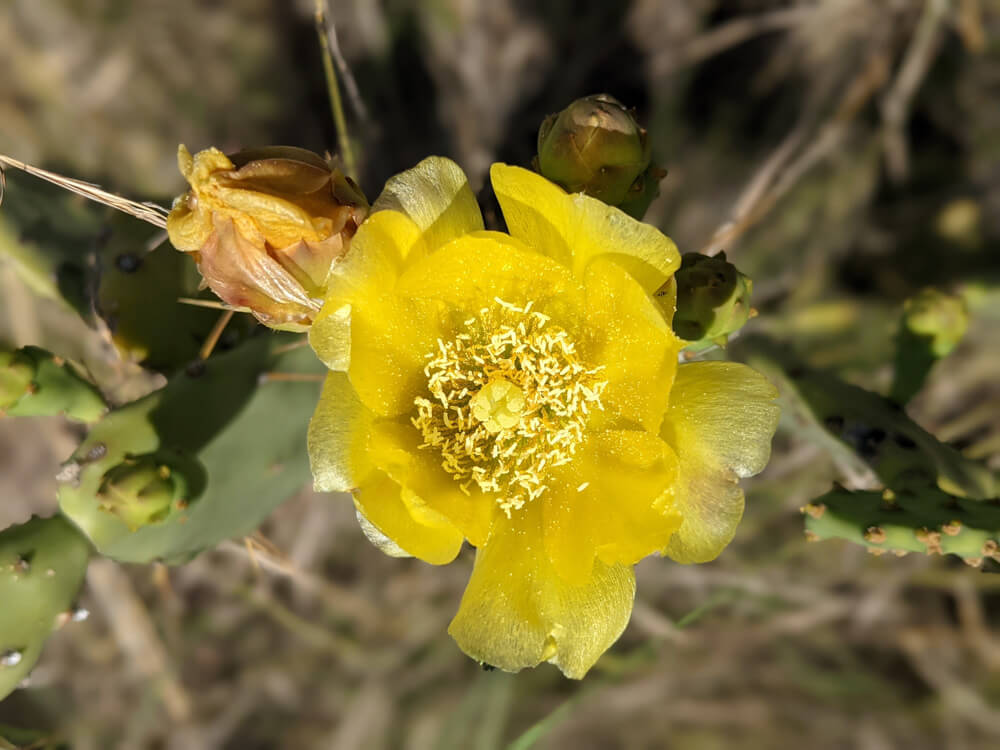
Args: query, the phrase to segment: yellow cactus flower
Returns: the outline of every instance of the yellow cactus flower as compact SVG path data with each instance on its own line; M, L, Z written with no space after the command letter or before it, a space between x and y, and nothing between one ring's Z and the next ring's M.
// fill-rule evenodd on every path
M664 298L653 298L681 263L673 242L656 230L593 198L567 192L533 172L497 163L490 173L510 234L484 231L480 210L460 168L435 156L391 180L328 281L328 297L310 332L311 345L331 370L310 427L309 450L316 487L322 491L352 491L361 526L370 539L390 555L412 555L435 565L451 562L466 540L477 549L473 574L449 633L472 658L511 671L552 661L569 677L580 679L622 632L630 618L635 586L632 565L650 553L664 554L684 563L713 559L732 538L744 506L737 480L763 469L777 418L774 389L763 377L741 364L712 362L677 365L681 343L673 334Z
M229 157L213 147L191 155L184 145L179 146L178 166L192 189L176 199L166 222L170 242L178 249L192 254L205 281L215 294L230 305L247 308L262 322L274 328L304 331L320 309L330 268L346 251L354 232L367 214L368 204L361 190L339 170L312 152L292 147L271 147L241 152Z

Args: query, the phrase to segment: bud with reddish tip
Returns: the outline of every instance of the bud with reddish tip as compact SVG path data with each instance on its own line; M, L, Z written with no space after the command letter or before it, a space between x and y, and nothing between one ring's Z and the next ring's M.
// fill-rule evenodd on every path
M578 99L561 112L547 117L539 130L537 169L544 176L571 192L583 192L640 218L658 191L658 184L666 172L651 164L651 153L646 131L638 123L630 111L608 94L599 94Z
M333 264L347 251L351 238L368 211L368 203L358 186L335 167L312 152L290 147L273 147L241 152L229 158L214 147L192 156L182 144L177 155L180 169L192 189L176 199L166 225L171 243L179 250L192 253L208 286L228 305L247 308L264 324L284 330L305 330L321 306L327 277Z

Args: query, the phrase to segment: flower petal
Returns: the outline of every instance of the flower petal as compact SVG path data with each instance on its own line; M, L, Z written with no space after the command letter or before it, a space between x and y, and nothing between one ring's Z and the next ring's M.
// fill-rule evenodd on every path
M425 159L414 167L389 179L372 209L376 212L388 209L406 214L420 228L429 249L433 250L462 235L483 229L482 214L464 173L456 163L447 158L434 156Z
M326 378L316 410L309 424L308 437L308 452L316 490L322 492L350 491L358 486L375 468L367 454L367 437L373 416L361 403L344 373L330 372Z
M353 385L363 403L379 416L395 416L412 409L414 399L426 380L422 373L427 354L433 351L443 331L444 318L441 304L431 300L412 300L396 292L403 265L427 253L418 225L401 213L386 210L373 214L359 230L346 257L334 267L329 278L327 299L310 332L310 343L327 366L333 369L347 369Z
M585 194L569 194L542 176L523 168L495 163L491 168L491 180L511 234L573 269L574 273L581 277L592 259L607 254L634 276L648 293L655 292L680 266L680 257L673 241L652 226L636 220L619 210Z
M214 229L198 253L198 268L213 292L230 305L237 307L248 307L255 311L262 320L277 324L307 324L320 308L320 302L308 296L300 283L276 260L262 251L237 231L232 220L225 217L215 217Z
M462 534L442 516L428 509L423 501L385 475L380 473L377 477L361 486L354 494L357 509L371 525L408 554L432 564L440 565L449 563L456 557L464 540Z
M602 395L604 411L595 415L592 425L640 427L654 433L658 431L668 404L670 388L677 368L677 357L681 344L664 318L660 309L627 272L610 260L598 258L588 266L585 279L587 296L586 315L588 337L581 351L590 364L604 366L599 378L609 381Z
M353 308L360 309L363 315L371 316L370 303L378 303L394 287L405 259L424 254L425 250L419 227L405 215L392 211L382 211L369 217L360 227L347 254L334 265L327 280L327 289L325 301L309 332L310 344L320 358L332 370L347 370L350 354L350 328Z
M434 298L465 314L475 314L485 306L491 306L496 298L521 306L533 301L533 309L542 309L562 324L576 326L581 319L583 307L582 287L564 267L509 236L501 233L484 231L467 235L452 242L408 269L399 280L399 292L414 298Z
M700 362L679 365L670 397L670 404L661 434L677 453L679 461L679 476L676 486L675 500L684 520L664 552L679 563L704 562L715 558L732 538L743 511L744 497L737 478L751 476L764 468L770 455L770 442L779 418L779 410L774 401L778 392L763 376L743 364L727 362Z
M503 523L486 545L478 550L474 570L458 611L449 628L449 632L462 650L475 659L508 671L515 671L547 661L556 665L568 678L580 679L623 631L630 617L635 591L635 580L631 567L595 562L592 576L579 586L562 581L552 566L544 549L538 512L516 514L511 521Z
M466 495L460 488L458 482L441 467L438 454L420 447L423 439L411 424L378 419L372 427L369 443L370 456L375 465L404 488L425 501L427 509L446 518L476 547L486 543L498 506L494 499L486 496L476 487L472 487Z
M438 338L447 335L443 306L434 300L415 300L388 294L377 300L369 301L363 308L353 307L351 316L350 360L347 374L362 403L380 417L394 417L410 413L414 407L414 399L426 391L427 379L423 372L429 354L436 349Z
M677 459L672 449L654 434L636 431L607 431L590 434L571 463L552 470L547 478L548 489L541 497L545 549L557 573L572 584L584 583L589 577L596 558L607 563L634 564L647 555L663 549L682 521L664 490L677 479Z

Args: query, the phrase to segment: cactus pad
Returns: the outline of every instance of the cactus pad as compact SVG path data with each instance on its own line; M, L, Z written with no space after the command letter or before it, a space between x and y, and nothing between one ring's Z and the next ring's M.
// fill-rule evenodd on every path
M979 567L986 557L1000 561L1000 500L978 501L955 497L935 488L925 488L919 491L853 492L837 488L805 506L807 534L813 539L842 538L864 546L876 554L891 552L900 555L911 552L959 556L971 565Z
M34 518L26 523L0 532L0 649L0 699L9 694L28 673L37 660L46 640L56 625L59 615L69 610L83 580L90 552L86 539L66 520L58 516L48 519Z
M306 429L319 394L320 383L289 381L260 382L264 372L317 373L323 368L307 347L282 351L295 337L265 333L230 352L197 362L173 377L164 388L108 414L90 433L63 469L59 494L61 508L89 537L102 554L124 562L183 562L222 540L251 533L277 505L310 480L306 447Z

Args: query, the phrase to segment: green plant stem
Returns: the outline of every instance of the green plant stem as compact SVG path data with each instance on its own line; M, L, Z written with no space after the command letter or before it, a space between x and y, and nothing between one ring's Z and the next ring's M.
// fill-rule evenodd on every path
M356 163L351 145L345 117L341 95L330 49L325 9L326 4L325 0L315 0L315 24L321 53L332 113L337 132L340 155L343 161L345 172L353 179L357 179Z

